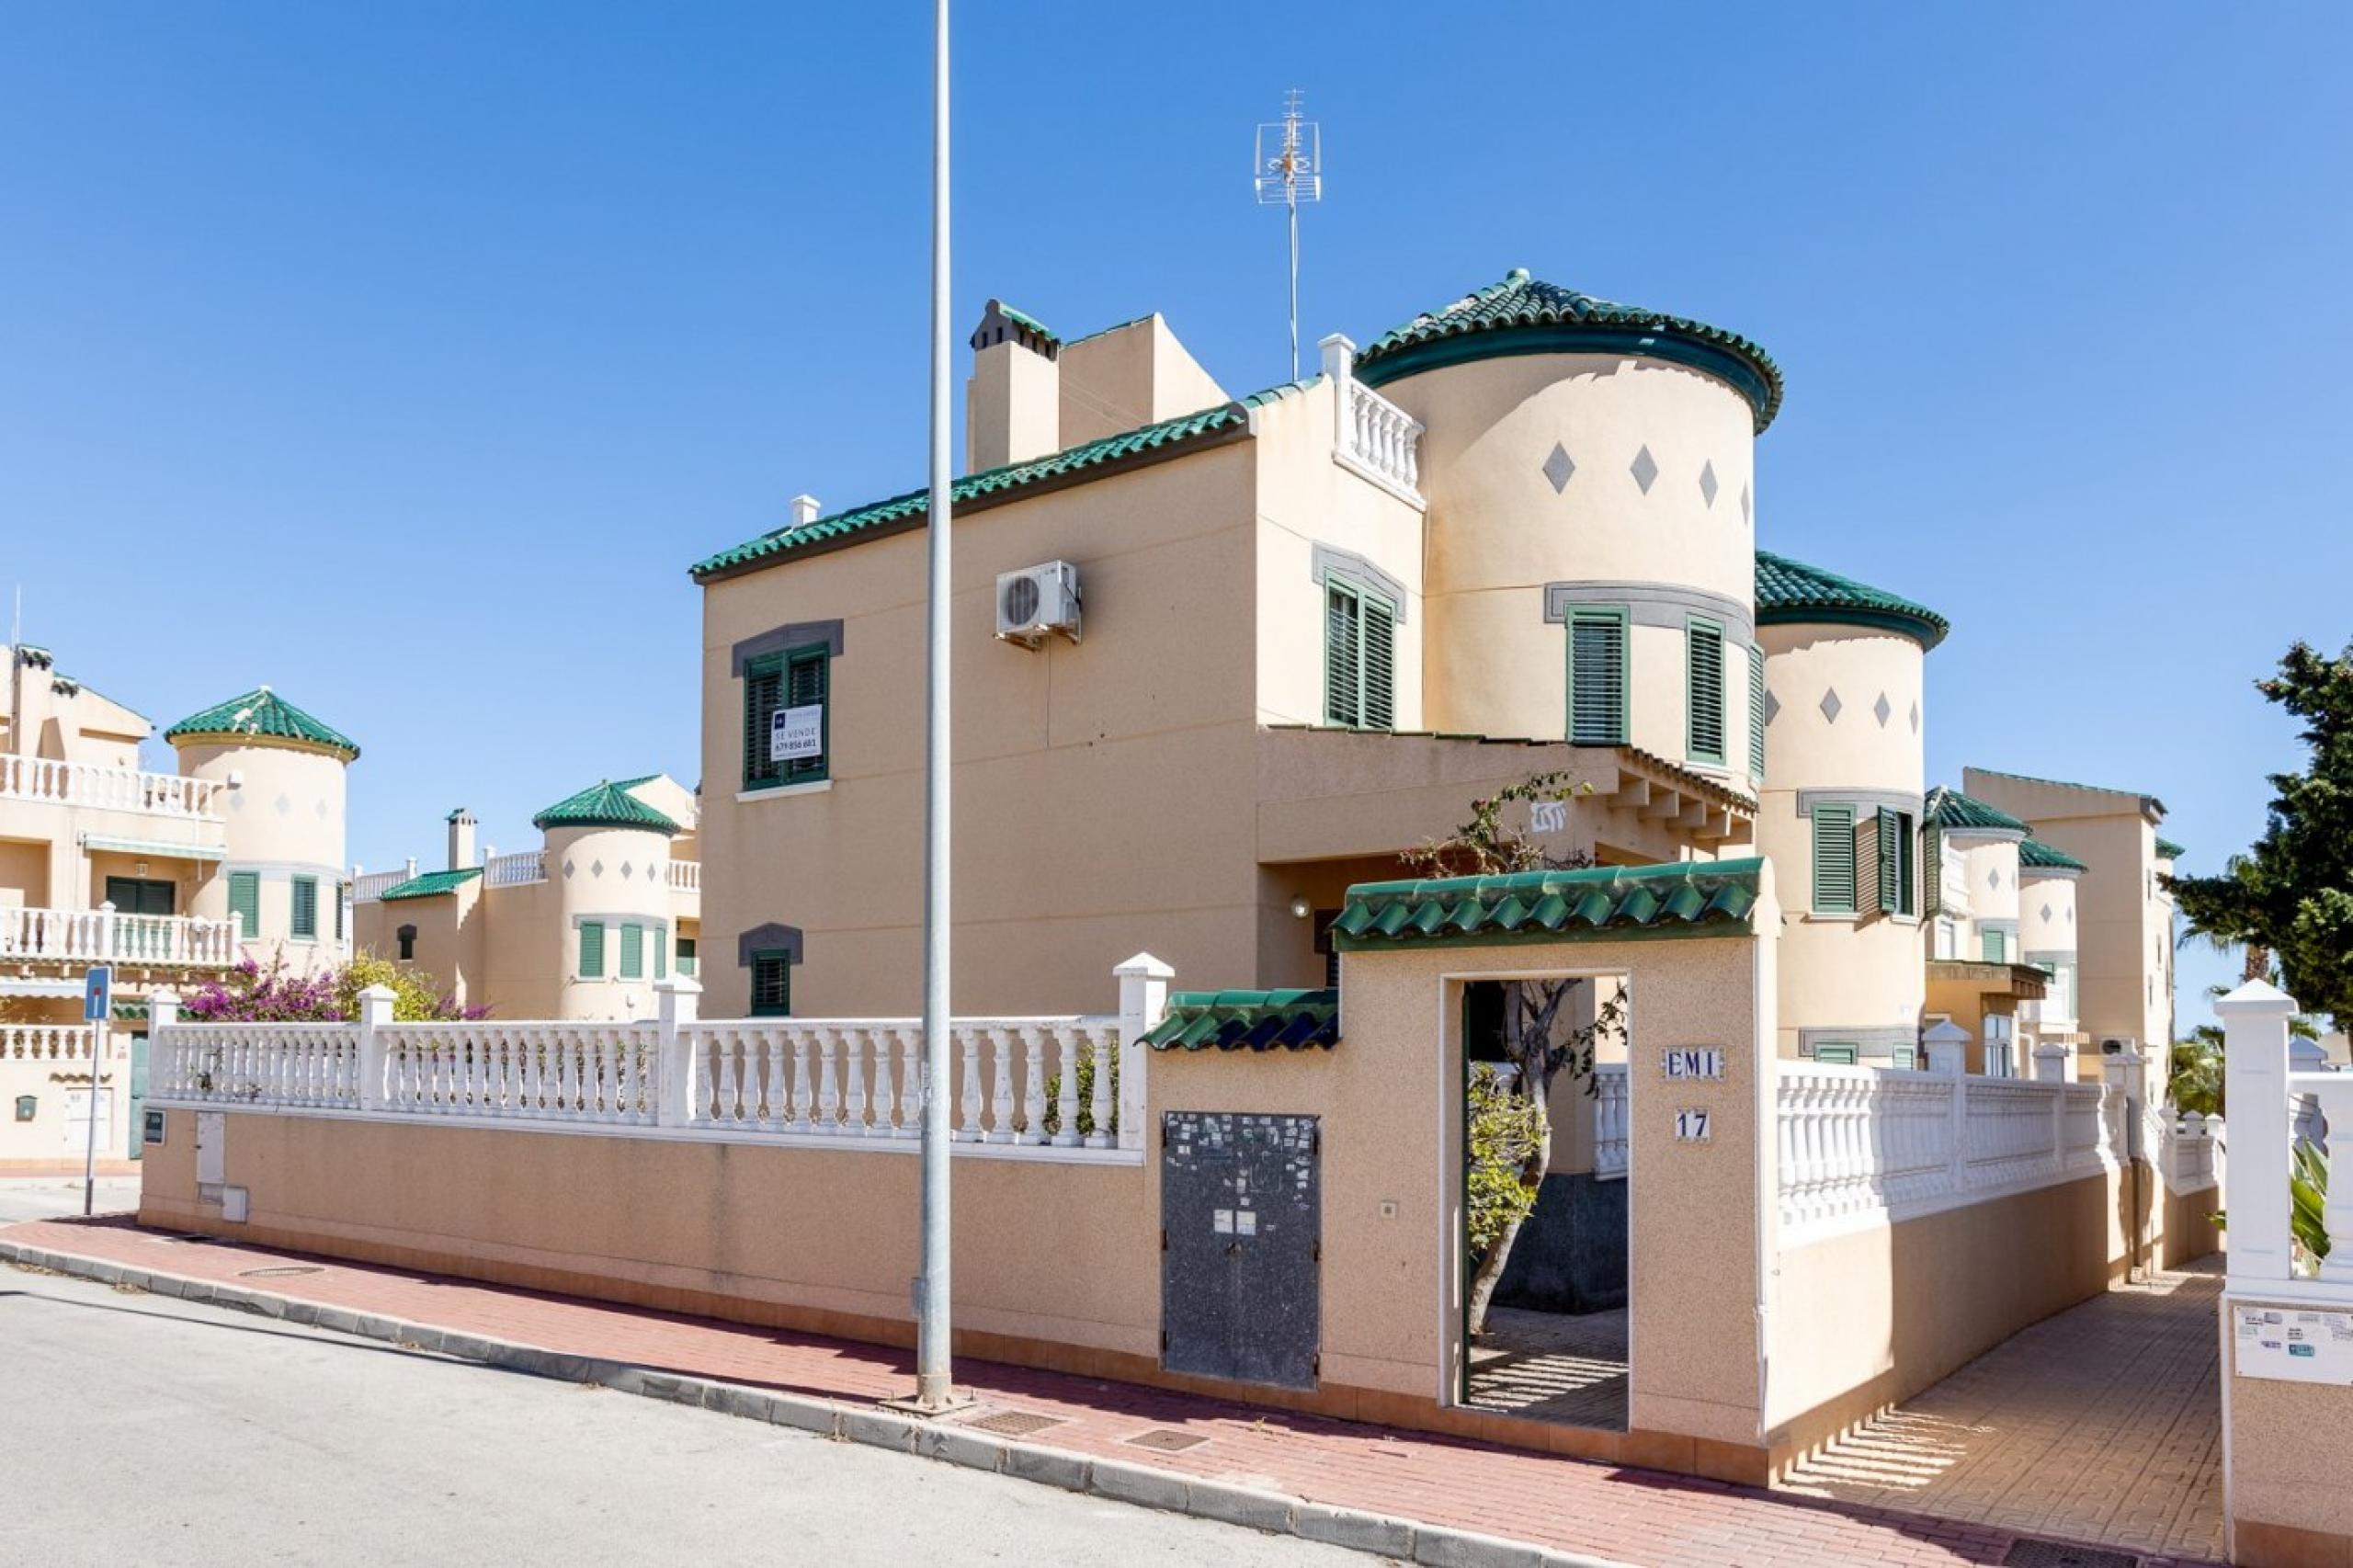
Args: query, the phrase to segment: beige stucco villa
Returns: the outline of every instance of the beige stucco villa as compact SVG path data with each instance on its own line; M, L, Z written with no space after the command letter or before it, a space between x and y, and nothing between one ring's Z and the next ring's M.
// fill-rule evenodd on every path
M532 820L543 839L539 848L504 854L476 842L477 822L463 807L448 813L444 867L420 872L413 860L400 871L354 875L354 927L362 949L427 974L438 992L498 1017L625 1020L651 1016L654 985L674 973L690 977L698 972L701 869L695 851L699 803L694 793L663 773L592 785L541 811Z
M264 686L184 719L163 732L177 763L175 773L142 771L138 748L156 729L146 717L60 672L49 650L21 643L7 648L6 709L0 711L0 1169L76 1164L85 1150L91 1084L89 1030L80 1023L83 975L96 964L114 969L117 1002L99 1086L101 1160L137 1158L134 1111L143 1093L146 1056L143 996L158 987L188 988L245 960L301 972L337 962L349 949L344 885L345 769L359 755L356 744Z

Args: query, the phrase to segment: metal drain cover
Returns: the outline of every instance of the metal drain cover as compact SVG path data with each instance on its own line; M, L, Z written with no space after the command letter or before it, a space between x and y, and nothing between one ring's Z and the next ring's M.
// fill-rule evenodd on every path
M2136 1554L2103 1548L2040 1540L2019 1539L2014 1542L2002 1561L2005 1568L2138 1568L2141 1559Z
M1126 1440L1131 1445L1167 1452L1182 1451L1202 1444L1208 1440L1205 1435L1164 1428L1149 1431Z
M239 1271L238 1278L282 1278L306 1275L324 1272L322 1266L282 1266L263 1267Z
M972 1428L1011 1437L1024 1437L1054 1426L1066 1424L1066 1419L1035 1413L1017 1411L1006 1411L963 1423Z

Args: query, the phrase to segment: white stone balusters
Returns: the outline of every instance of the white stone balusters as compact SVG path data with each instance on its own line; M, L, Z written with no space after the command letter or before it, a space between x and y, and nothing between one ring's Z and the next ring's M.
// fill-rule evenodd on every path
M971 1025L950 1026L962 1043L962 1062L961 1123L955 1131L955 1140L961 1142L980 1142L983 1135L981 1030Z
M1085 1046L1081 1028L1072 1024L1059 1024L1053 1029L1057 1068L1056 1098L1056 1129L1051 1141L1054 1147L1078 1147L1082 1141L1079 1127L1079 1066Z
M865 1053L869 1031L857 1028L844 1028L846 1108L843 1131L850 1136L865 1136L870 1131L868 1118L870 1106L865 1068Z
M1035 1025L1025 1025L1017 1031L1024 1045L1023 1105L1019 1142L1025 1144L1041 1144L1047 1140L1046 1120L1044 1028Z
M921 1116L925 1092L923 1031L918 1026L902 1026L896 1031L901 1044L900 1111L894 1135L904 1140L921 1137Z
M990 1103L990 1124L983 1136L984 1142L1002 1145L1014 1142L1014 1077L1016 1028L999 1026L983 1031L975 1028L974 1034L984 1034L993 1059Z
M1093 1131L1085 1138L1086 1148L1108 1148L1114 1142L1114 1093L1116 1031L1097 1024L1084 1028L1092 1050L1093 1068L1090 1100Z
M792 1130L802 1132L817 1131L816 1107L810 1064L811 1038L808 1030L780 1024L774 1027L790 1030L793 1060L793 1110Z

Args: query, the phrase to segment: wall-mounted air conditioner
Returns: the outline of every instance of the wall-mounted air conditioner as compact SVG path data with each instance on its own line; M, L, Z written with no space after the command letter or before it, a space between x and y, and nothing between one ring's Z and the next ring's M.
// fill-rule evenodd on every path
M2138 1044L2134 1039L2128 1037L2103 1037L2099 1043L2101 1052L2105 1055L2121 1055L2133 1051Z
M1059 560L1000 574L996 581L996 638L1035 649L1051 633L1060 633L1076 644L1081 639L1081 597L1077 569L1073 563Z

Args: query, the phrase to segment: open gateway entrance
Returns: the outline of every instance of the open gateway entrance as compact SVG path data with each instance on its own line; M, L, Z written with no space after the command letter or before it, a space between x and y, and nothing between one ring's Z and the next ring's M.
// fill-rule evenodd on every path
M1458 1403L1493 1414L1614 1432L1628 1428L1630 1230L1626 1019L1631 994L1623 974L1465 981L1460 988L1461 1081L1457 1097L1458 1199L1463 1339ZM1521 1151L1532 1153L1540 1139L1545 1157L1534 1207L1507 1235L1495 1237L1500 1207L1486 1199ZM1522 1078L1543 1062L1557 1063L1548 1091L1530 1092ZM1470 1332L1483 1290L1487 1299L1481 1332ZM1529 1114L1540 1095L1546 1113L1540 1120ZM1489 1262L1496 1248L1506 1248L1500 1266Z

